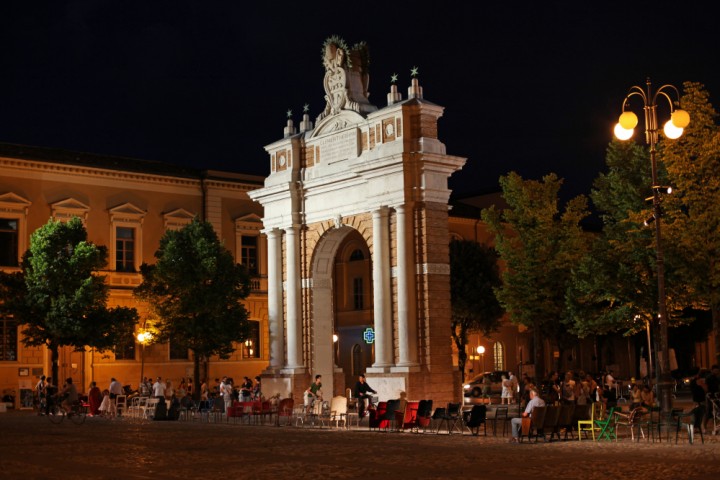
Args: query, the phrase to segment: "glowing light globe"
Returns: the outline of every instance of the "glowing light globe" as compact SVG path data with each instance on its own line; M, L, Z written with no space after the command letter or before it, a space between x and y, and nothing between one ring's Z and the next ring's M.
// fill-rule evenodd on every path
M682 134L684 129L683 128L679 128L673 124L672 119L671 121L666 122L663 129L666 137L670 139L675 139L679 138Z
M634 129L629 129L623 128L621 124L617 123L614 129L614 133L616 137L620 140L626 140L630 139L633 135L634 133Z
M688 112L684 110L678 109L673 112L671 116L671 121L674 126L678 128L683 129L688 126L690 121L690 117Z
M623 129L629 130L633 130L637 126L638 122L638 118L635 113L631 111L627 111L622 113L619 118L619 123Z

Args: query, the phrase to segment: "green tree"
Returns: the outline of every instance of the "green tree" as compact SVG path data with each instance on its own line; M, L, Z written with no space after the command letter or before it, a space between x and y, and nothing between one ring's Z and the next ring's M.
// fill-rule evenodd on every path
M60 347L69 346L81 351L87 346L103 351L111 348L131 336L138 317L135 309L124 307L107 308L109 289L103 277L94 273L107 265L107 248L88 243L86 230L80 218L74 218L66 223L52 219L33 233L30 239L30 248L24 255L21 272L10 274L2 273L2 310L14 316L23 328L23 343L27 346L45 345L51 353L52 365L52 377L58 380L58 353Z
M668 236L673 240L668 246L667 256L681 258L685 262L677 266L679 280L691 287L693 296L690 306L711 311L715 349L715 363L720 363L720 132L716 122L718 115L709 100L709 95L702 84L685 81L681 101L682 108L690 112L691 122L678 140L663 143L658 153L668 172L670 183L676 191L665 200Z
M458 363L460 372L463 377L467 358L466 346L469 332L478 332L486 336L498 330L503 312L494 292L501 284L498 266L498 254L493 248L471 241L464 241L453 240L450 244L450 270L452 317L452 337L458 350Z
M613 141L608 147L606 154L607 171L599 175L595 180L591 194L591 199L603 224L602 232L594 237L590 250L579 263L573 272L572 281L567 293L567 301L572 320L572 331L582 337L591 334L604 334L618 332L634 333L645 326L645 320L651 320L657 309L657 296L648 293L657 290L657 281L654 273L655 257L653 228L644 227L643 223L651 213L645 199L649 194L651 183L650 161L647 149L633 142Z
M153 341L162 342L173 341L193 352L195 385L200 385L200 362L214 355L227 359L235 350L234 342L243 342L249 333L248 314L241 301L250 293L250 278L246 268L235 262L230 252L223 246L210 223L195 219L181 230L166 232L155 255L157 262L153 265L142 264L141 269L143 283L134 290L139 298L146 301L157 318L153 325L158 336ZM195 389L194 394L199 395L199 389Z
M513 323L524 325L533 329L535 364L537 374L544 372L542 337L554 340L564 337L567 314L565 300L565 293L568 287L572 270L582 257L588 246L587 237L579 223L588 215L586 197L579 196L569 201L562 212L559 206L558 194L562 181L554 173L543 177L542 181L524 180L514 172L500 178L503 196L509 207L501 212L492 207L483 211L483 218L488 224L496 239L496 248L506 266L502 274L503 284L495 293Z

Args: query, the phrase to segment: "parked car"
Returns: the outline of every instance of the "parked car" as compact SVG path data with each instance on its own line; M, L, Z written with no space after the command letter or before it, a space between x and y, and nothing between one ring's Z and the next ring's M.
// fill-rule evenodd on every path
M502 376L510 377L507 371L493 371L479 374L465 382L463 388L464 396L469 397L478 397L482 396L483 380L487 375L490 379L490 395L500 395L502 391Z

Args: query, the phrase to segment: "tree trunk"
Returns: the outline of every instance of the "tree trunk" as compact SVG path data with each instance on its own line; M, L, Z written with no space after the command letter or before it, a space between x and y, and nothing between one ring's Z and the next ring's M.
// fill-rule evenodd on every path
M712 325L713 329L714 347L714 364L720 365L720 306L716 303L711 304Z
M533 329L534 363L535 361L535 375L537 380L545 377L547 372L545 372L544 357L543 352L544 354L542 334L540 330L539 322L534 322Z
M61 385L59 377L59 348L56 344L52 343L47 346L51 353L51 375L54 381L54 385L60 387Z
M200 394L202 383L200 380L200 356L193 352L193 382L195 386L192 392L192 398L196 403L200 401Z

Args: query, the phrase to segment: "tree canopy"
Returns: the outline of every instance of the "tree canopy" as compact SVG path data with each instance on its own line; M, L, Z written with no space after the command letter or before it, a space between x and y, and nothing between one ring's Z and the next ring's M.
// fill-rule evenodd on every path
M683 259L677 266L677 281L688 285L691 290L691 297L687 303L689 307L710 310L715 338L715 362L720 364L720 130L716 123L718 114L709 100L709 94L701 83L685 82L681 99L682 108L689 112L691 121L679 139L662 143L658 155L667 169L671 184L675 189L673 195L667 197L664 203L668 237L672 240L668 246L667 257Z
M70 346L81 351L86 345L102 351L113 347L124 339L131 337L137 314L135 309L124 307L107 308L109 289L102 276L95 274L107 264L107 251L105 247L95 245L87 241L87 232L81 220L76 217L67 222L52 220L31 234L29 250L23 256L21 272L12 274L2 273L2 309L13 316L23 328L23 343L27 346L46 345L52 354L52 376L57 379L58 371L57 360L59 347Z
M503 285L496 290L497 298L513 323L524 325L533 329L536 372L540 374L544 367L541 339L546 338L558 340L564 338L565 322L568 317L565 301L565 293L568 287L572 270L582 257L589 243L579 223L588 215L586 198L581 196L570 200L561 212L558 195L562 182L555 174L546 175L541 181L525 180L514 172L500 178L503 196L509 207L501 212L492 207L483 211L483 217L495 236L497 250L506 267L502 274Z
M158 342L173 342L186 347L193 352L195 365L195 384L199 386L199 362L214 355L225 358L235 351L235 342L243 342L249 333L248 314L241 301L249 294L250 277L245 267L235 262L231 253L223 246L210 223L195 219L181 230L168 230L162 238L155 254L156 261L154 265L142 264L141 269L143 283L134 290L137 296L148 303L156 318L154 325Z
M486 336L498 330L503 312L494 292L501 284L497 260L497 252L492 248L473 241L453 240L450 244L450 271L452 314L452 337L458 350L459 370L463 376L467 355L466 349L468 333L478 332Z

